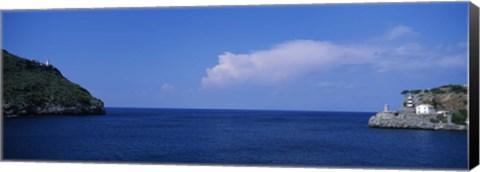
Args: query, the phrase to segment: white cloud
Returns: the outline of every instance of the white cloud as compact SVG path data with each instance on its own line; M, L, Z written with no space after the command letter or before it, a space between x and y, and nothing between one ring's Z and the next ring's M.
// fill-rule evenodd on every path
M174 86L170 84L166 83L164 83L160 88L161 90L165 92L170 91L174 89Z
M392 50L388 50L393 54L398 56L399 55L407 56L414 55L418 55L416 54L421 53L424 51L424 47L417 43L408 43L398 46L392 48Z
M236 54L227 52L219 56L219 64L211 68L207 68L207 76L202 79L202 86L223 86L245 82L254 82L260 84L270 84L292 79L298 76L311 72L324 70L346 64L357 64L366 63L374 59L375 50L369 47L364 46L346 45L339 45L324 41L302 40L296 40L279 44L268 50L256 51L249 54Z
M457 47L455 52L450 49L441 49L437 46L432 47L428 48L417 43L406 43L398 46L384 47L380 47L384 50L379 54L378 59L375 64L377 71L382 72L393 70L411 70L428 68L437 69L454 68L452 67L466 66L467 62L467 53L465 47Z
M383 42L371 43L367 45L355 44L338 44L327 41L305 40L289 41L276 45L269 49L256 51L246 54L238 54L226 52L218 56L218 64L207 69L207 76L203 77L201 81L202 87L224 87L232 85L245 84L270 85L292 80L312 73L316 73L336 68L345 65L353 65L366 64L381 72L393 70L402 70L419 68L440 67L454 67L466 64L466 51L459 51L455 54L433 48L427 48L418 43L407 43L396 45L390 45ZM387 38L394 39L406 34L413 32L409 27L403 26L399 26L394 28L387 34ZM328 85L322 84L318 86L326 86Z
M396 39L402 36L409 35L409 34L413 34L414 32L410 27L404 26L400 25L402 26L397 26L389 30L387 34L385 35L385 39L390 40Z

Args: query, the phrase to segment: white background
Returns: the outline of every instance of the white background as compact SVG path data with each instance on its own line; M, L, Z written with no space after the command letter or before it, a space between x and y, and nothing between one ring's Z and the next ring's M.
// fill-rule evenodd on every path
M0 0L0 10L23 9L81 8L94 8L117 7L147 7L170 6L195 6L218 5L247 5L270 4L285 4L338 3L359 3L382 2L425 2L426 0L342 0L250 0L224 0L220 1L210 0L174 0L166 1L144 0ZM167 171L171 172L188 171L234 171L232 172L249 171L255 172L264 171L276 171L280 172L293 171L303 171L307 172L316 171L334 171L343 172L348 171L352 172L357 171L401 171L399 170L371 169L359 169L305 168L269 167L245 167L223 166L214 166L158 165L132 164L110 164L88 163L61 163L21 162L0 162L0 167L1 171L57 171L79 172L100 171L106 172L110 171L114 172L139 171ZM471 0L478 6L480 5L480 0ZM480 168L478 167L473 171L480 172ZM437 2L446 0L434 0ZM413 171L411 170L400 170L403 171Z

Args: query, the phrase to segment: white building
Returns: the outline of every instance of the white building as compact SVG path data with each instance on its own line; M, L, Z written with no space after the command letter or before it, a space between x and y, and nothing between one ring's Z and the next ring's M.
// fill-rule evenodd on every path
M436 112L438 114L447 114L450 112L445 110L441 110Z
M434 107L428 104L422 104L417 106L416 105L415 112L417 114L428 114L435 113L435 111Z

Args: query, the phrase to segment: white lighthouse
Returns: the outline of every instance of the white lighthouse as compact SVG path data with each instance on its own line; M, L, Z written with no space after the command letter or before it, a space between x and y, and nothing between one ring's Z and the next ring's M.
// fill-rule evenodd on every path
M390 105L386 104L384 106L384 112L389 112L389 106Z
M407 97L406 103L406 107L409 108L413 108L413 96L409 93Z
M48 58L47 57L45 64L46 66L50 66L50 63Z

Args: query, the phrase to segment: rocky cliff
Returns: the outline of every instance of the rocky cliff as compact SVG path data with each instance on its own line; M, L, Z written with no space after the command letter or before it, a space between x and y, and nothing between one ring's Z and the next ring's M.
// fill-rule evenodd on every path
M104 106L102 101L92 96L87 90L65 78L58 69L51 65L43 64L36 61L21 58L4 50L2 51L3 65L3 114L8 117L10 116L33 115L52 115L75 114L105 114Z
M413 102L415 105L424 104L428 104L433 105L435 109L439 110L456 111L463 109L468 109L467 104L468 106L467 99L468 99L467 90L468 89L466 85L445 85L436 88L428 89L420 90L422 89L412 90L406 90L402 91L403 95L410 93L413 97Z
M389 112L379 112L370 118L368 123L369 127L388 128L400 128L421 129L444 130L466 130L467 126L466 125L468 104L467 99L467 85L446 85L440 87L422 90L405 90L400 93L403 95L412 94L414 107L421 104L430 104L438 111L443 111L442 113L420 114L416 114L414 108L403 107L397 111Z
M369 127L376 128L394 128L417 129L440 130L466 130L466 126L464 125L455 124L450 122L450 116L441 114L417 114L409 113L387 112L380 112L370 118L368 123Z

